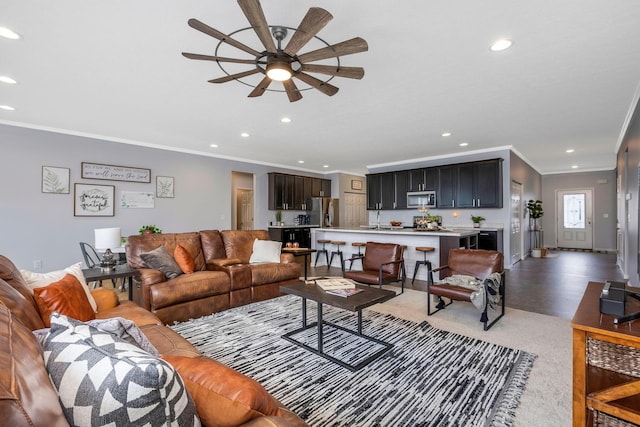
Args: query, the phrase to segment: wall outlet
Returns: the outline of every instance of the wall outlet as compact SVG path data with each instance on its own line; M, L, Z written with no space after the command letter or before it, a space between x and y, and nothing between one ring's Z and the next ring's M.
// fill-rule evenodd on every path
M41 269L42 267L42 261L40 260L34 260L33 264L33 268L36 269Z

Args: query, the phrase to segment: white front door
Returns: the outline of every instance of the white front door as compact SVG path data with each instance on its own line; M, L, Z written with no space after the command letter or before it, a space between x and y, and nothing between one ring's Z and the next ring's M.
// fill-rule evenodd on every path
M521 201L522 188L522 184L512 181L511 184L511 227L510 242L511 266L521 260L522 234L521 225L523 209Z
M586 190L558 190L557 195L557 246L561 248L588 249L592 249L593 245L592 190L587 188Z

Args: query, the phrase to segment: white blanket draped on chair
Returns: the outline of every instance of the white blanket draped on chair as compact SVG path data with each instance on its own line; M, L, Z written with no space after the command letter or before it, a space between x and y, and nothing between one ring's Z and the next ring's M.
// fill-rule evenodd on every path
M471 295L471 301L476 308L481 311L484 311L485 303L485 288L482 281L479 280L472 276L464 275L452 275L442 280L439 284L447 284L461 287L475 291ZM488 302L490 308L495 309L496 305L500 302L500 296L499 289L501 281L501 277L500 273L492 273L484 280L487 281L489 291Z

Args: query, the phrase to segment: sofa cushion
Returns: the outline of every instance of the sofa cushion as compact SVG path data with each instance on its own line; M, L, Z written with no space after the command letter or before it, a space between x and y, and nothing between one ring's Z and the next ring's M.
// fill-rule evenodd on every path
M231 288L229 276L221 271L197 271L192 274L186 275L182 275L174 279L167 280L166 282L154 284L150 289L150 306L154 310L184 302L188 302L207 297L216 295L229 293Z
M132 321L139 327L146 325L161 325L162 323L156 315L134 303L130 301L122 301L116 306L110 309L99 311L96 315L96 319L105 319L113 317L122 317Z
M180 267L174 258L163 245L156 248L148 252L141 253L140 256L148 268L158 270L164 273L166 277L170 279L178 277L179 275L183 273Z
M227 257L224 244L220 232L217 230L204 230L199 232L205 263L208 263L215 259L217 260L222 259Z
M242 263L249 263L250 258L253 251L253 246L255 239L266 240L270 239L269 234L267 230L225 230L220 232L223 241L227 258L236 258L240 259Z
M44 360L52 382L57 391L64 412L70 424L81 426L104 425L172 425L189 426L200 425L193 402L190 398L180 377L168 363L113 335L62 315L54 314L51 321L52 325L44 345Z
M50 284L58 281L68 274L74 275L83 286L83 288L92 307L95 313L97 310L97 304L88 287L81 267L82 263L79 262L64 269L43 273L38 273L25 270L19 270L24 279L28 287L33 294L33 289L46 286Z
M188 358L177 356L163 356L163 358L173 366L182 378L195 402L198 413L204 425L211 426L236 426L262 415L278 415L279 402L275 399L256 381L216 361L206 357Z
M54 311L81 321L85 321L95 319L95 314L87 298L82 285L74 275L68 274L62 278L62 279L47 286L34 289L34 295L40 312L40 316L47 327L50 325L50 317Z
M296 263L264 263L262 264L251 264L250 266L251 270L252 284L254 286L280 282L287 280L296 279L300 277L302 272L302 267Z
M27 297L10 285L5 281L0 279L0 301L5 304L12 313L14 319L19 321L25 326L31 330L41 329L45 327L40 315L34 296L27 291Z
M260 262L278 263L280 262L280 258L282 242L276 241L255 239L254 241L252 253L250 257L249 263L262 263Z
M183 273L188 274L193 273L195 269L195 265L193 259L187 250L181 245L177 245L174 252L174 256L175 260L179 266Z
M17 320L7 306L0 301L0 360L0 412L2 416L0 424L8 426L45 426L60 427L68 425L59 403L56 393L50 381L42 359L42 349L30 329ZM0 286L10 287L4 281L0 280Z
M196 232L186 232L184 233L174 233L143 235L134 235L128 237L126 247L127 261L130 267L135 268L145 268L145 264L140 257L141 253L148 252L160 246L164 246L172 254L178 244L184 247L189 253L194 261L195 271L201 271L206 270L206 266L203 253L200 239L200 235Z

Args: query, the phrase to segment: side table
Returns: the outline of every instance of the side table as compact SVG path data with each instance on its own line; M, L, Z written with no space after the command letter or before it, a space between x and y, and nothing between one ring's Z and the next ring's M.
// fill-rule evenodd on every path
M128 279L128 299L132 301L133 284L132 282L133 278L139 274L138 270L131 268L126 264L120 264L122 265L117 265L112 269L104 269L97 267L82 270L87 284L94 281L100 281L110 279L115 279L120 278L124 282Z

